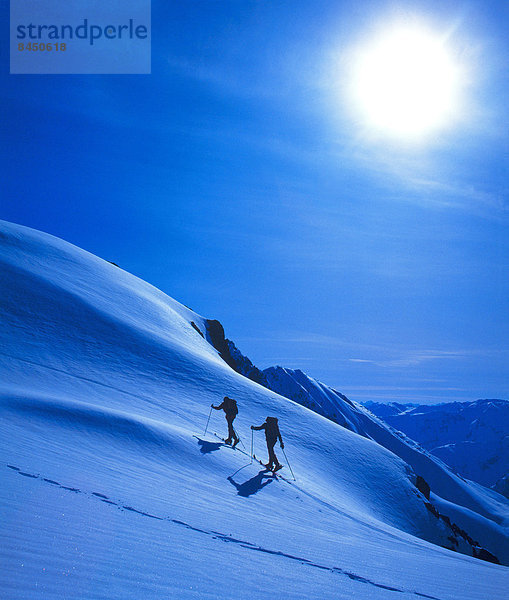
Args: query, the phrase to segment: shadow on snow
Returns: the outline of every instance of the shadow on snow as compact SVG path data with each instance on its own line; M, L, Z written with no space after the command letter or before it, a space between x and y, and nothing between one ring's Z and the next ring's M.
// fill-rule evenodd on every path
M269 471L265 468L255 476L248 480L242 483L237 483L231 476L226 479L237 489L238 496L248 497L258 492L272 482L274 479L273 475L268 475Z
M201 439L194 435L198 441L198 445L200 446L200 452L203 454L207 454L220 449L225 444L222 442L213 442Z

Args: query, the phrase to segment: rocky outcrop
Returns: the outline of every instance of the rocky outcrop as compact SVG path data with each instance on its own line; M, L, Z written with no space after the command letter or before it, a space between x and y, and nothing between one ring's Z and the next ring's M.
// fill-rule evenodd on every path
M451 533L447 538L452 545L447 547L447 548L455 551L459 549L460 543L467 544L467 546L463 553L470 548L471 555L476 558L497 564L501 564L498 558L486 549L480 546L479 542L475 540L465 531L456 524L452 522L448 516L441 514L431 502L426 502L425 506L433 516L442 521Z
M416 486L419 490L427 499L428 501L430 498L430 487L429 485L424 478L419 475L416 478Z
M247 357L243 355L233 342L225 337L224 329L221 323L216 320L205 320L206 332L208 340L218 352L222 359L233 369L240 374L258 383L267 387L265 377L262 371L255 366Z
M208 340L217 351L223 360L232 368L237 371L236 364L230 352L228 344L225 335L224 329L221 323L216 320L205 320L206 328L206 335Z
M190 323L193 328L203 339L205 337L201 330L199 328L194 321L191 321Z
M485 549L483 548L474 548L474 552L473 556L476 558L490 562L496 564L500 564L500 562L497 557Z

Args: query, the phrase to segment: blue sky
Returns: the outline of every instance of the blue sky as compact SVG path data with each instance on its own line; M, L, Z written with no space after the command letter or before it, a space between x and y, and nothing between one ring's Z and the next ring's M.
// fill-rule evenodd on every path
M236 0L189 2L152 2L152 76L8 75L8 4L3 0L1 169L0 218L47 231L121 265L203 315L220 320L241 349L261 368L276 364L300 369L358 400L431 402L508 396L509 355L508 114L509 99L508 56L509 6L502 2L430 2L410 3ZM344 95L344 59L350 48L403 13L446 35L467 68L459 118L423 142L404 142L370 130L355 117Z

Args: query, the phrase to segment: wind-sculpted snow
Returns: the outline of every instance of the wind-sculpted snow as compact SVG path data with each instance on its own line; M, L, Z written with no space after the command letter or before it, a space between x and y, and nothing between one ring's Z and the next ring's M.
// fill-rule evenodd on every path
M0 531L0 587L8 600L77 598L370 598L417 597L471 600L499 596L506 584L507 569L445 550L451 530L430 511L408 464L387 449L233 372L206 339L207 321L153 287L110 264L52 237L16 225L0 224L0 451L2 524ZM203 436L211 402L218 402L226 394L237 399L240 411L235 426L246 448L250 448L250 424L260 424L267 415L278 415L288 457L298 479L295 484L263 473L259 464L242 452L225 447L213 435ZM227 426L221 414L213 412L209 431L224 434ZM267 457L262 435L255 432L253 439L256 456ZM469 552L468 545L459 539L459 551Z
M180 454L185 450L178 447L175 428L169 424L107 408L90 405L81 402L61 400L48 398L44 399L35 398L25 395L0 397L0 405L6 415L8 411L17 413L33 424L39 421L46 424L48 428L58 423L59 428L77 432L85 432L89 435L93 434L107 438L109 443L122 445L126 443L142 446L151 453L157 452L157 448L164 449L164 453L171 452Z

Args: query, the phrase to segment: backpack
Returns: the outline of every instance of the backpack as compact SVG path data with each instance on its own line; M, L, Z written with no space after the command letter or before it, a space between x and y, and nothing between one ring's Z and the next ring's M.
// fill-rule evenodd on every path
M266 420L266 432L276 436L279 435L278 419L275 417L267 417Z
M225 396L224 401L224 409L226 414L238 415L238 408L236 400Z

